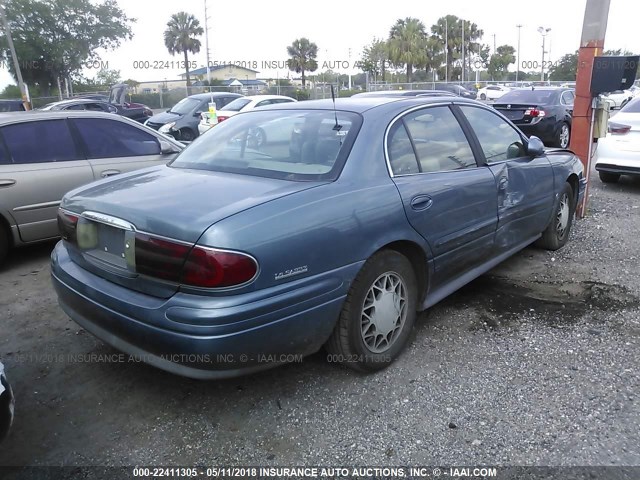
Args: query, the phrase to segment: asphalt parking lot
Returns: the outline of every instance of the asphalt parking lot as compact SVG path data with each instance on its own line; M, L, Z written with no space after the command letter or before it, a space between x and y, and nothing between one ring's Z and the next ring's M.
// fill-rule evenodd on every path
M617 185L603 185L593 176L589 217L575 223L570 243L557 253L528 248L420 316L411 346L391 368L377 374L363 375L329 363L321 352L300 362L244 378L210 382L187 380L138 363L98 361L117 353L74 324L58 307L49 276L50 243L15 252L0 273L0 302L2 314L0 356L16 394L16 416L12 431L0 448L0 465L340 465L640 465L640 251L637 244L640 227L640 181L625 178Z

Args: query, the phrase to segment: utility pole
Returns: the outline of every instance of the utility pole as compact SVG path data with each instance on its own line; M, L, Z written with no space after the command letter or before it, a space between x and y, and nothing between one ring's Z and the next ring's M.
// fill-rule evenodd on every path
M21 71L12 37L10 27L6 18L4 7L4 2L0 2L0 19L7 38L8 45L10 50L14 66L23 104L26 110L30 110L31 109L26 87L23 80Z
M463 18L462 23L462 58L461 83L464 83L465 75L465 21Z
M516 75L515 80L517 85L520 66L520 40L522 24L517 24L516 26L518 29L518 39L517 60Z
M348 51L348 61L349 65L348 84L348 90L350 91L352 88L351 66L351 48L349 48Z
M206 55L206 64L207 80L210 88L211 83L210 64L210 60L209 37L208 18L207 0L204 0L205 20L205 33ZM211 90L209 87L209 92Z
M446 16L445 18L445 82L449 82L448 61L448 20Z
M497 53L496 44L496 35L494 32L493 37L493 53L495 54Z
M592 132L592 98L590 88L594 61L594 57L602 54L606 33L610 4L610 0L587 0L584 16L582 34L579 48L574 107L572 118L572 125L570 141L570 147L582 161L587 182L587 186L584 196L584 203L578 206L577 213L580 218L585 216L588 197L588 183L591 167L590 162L593 143Z
M551 28L538 27L537 31L542 35L542 52L541 73L541 81L544 81L544 66L545 46L545 42L546 36L551 29Z

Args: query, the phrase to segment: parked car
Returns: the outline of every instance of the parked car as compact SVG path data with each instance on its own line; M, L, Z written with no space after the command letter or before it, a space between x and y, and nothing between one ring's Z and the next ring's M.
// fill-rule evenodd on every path
M208 111L201 114L201 120L198 126L199 133L202 134L218 123L223 121L238 113L269 105L284 103L297 102L297 100L288 96L274 95L256 95L237 98L220 109L216 114L216 119L215 123L211 122L210 116Z
M109 99L109 103L115 106L119 115L129 118L140 123L143 123L153 115L152 110L147 106L143 104L127 102L126 97L130 87L126 84L117 84L111 87Z
M183 99L173 107L164 112L154 115L145 122L146 125L164 134L170 135L178 140L188 142L192 141L199 136L199 132L198 125L201 119L201 113L209 111L209 102L215 102L217 110L222 109L225 105L242 96L236 93L218 92L192 95Z
M620 109L626 105L634 96L633 92L630 90L618 90L607 94L603 96L606 101L609 102L609 106L610 110Z
M16 100L0 100L0 112L9 112L26 111L22 100L18 99Z
M86 94L79 94L74 96L73 98L76 99L87 99L96 100L104 102L109 103L110 98L108 95L93 93L90 93Z
M481 100L495 100L501 97L506 93L511 92L512 88L500 85L487 85L487 86L478 90L477 95Z
M460 85L456 84L437 84L437 90L448 91L460 97L464 98L473 99L477 98L477 92L471 91Z
M222 378L260 370L315 351L326 345L332 359L359 370L378 370L392 363L409 339L417 314L533 242L554 250L568 242L575 206L584 194L585 183L581 161L568 150L546 152L539 138L527 138L502 115L477 101L437 97L335 99L308 101L271 106L234 116L198 139L168 165L105 180L66 194L58 214L63 238L52 254L52 277L61 307L73 320L105 342L169 372L196 378ZM290 133L256 147L250 143L251 131L287 119Z
M67 191L95 180L149 166L163 164L172 159L184 147L177 142L122 116L105 113L67 110L61 111L0 114L0 264L10 248L54 238L59 235L56 217L60 200Z
M13 421L15 399L10 385L6 377L3 364L0 362L0 443L5 439L8 434Z
M105 102L89 99L70 99L48 104L37 110L46 111L52 111L69 110L84 111L82 110L95 111L109 113L118 113L118 110L116 106Z
M596 161L595 168L598 172L601 180L606 183L614 183L618 181L621 175L640 175L640 96L627 103L609 122L607 137L598 140L596 152Z
M569 148L573 109L575 95L572 89L553 87L533 87L529 89L517 89L503 95L493 106L497 110L506 116L528 136L534 135L540 138L548 145L563 148Z

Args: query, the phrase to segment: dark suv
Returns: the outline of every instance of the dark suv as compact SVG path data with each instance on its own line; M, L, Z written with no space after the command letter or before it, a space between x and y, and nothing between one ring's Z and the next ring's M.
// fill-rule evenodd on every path
M145 122L146 125L167 135L171 135L178 140L187 142L193 140L199 135L198 126L202 113L208 111L210 102L213 101L216 105L217 111L221 108L242 95L234 93L218 92L192 95L183 99L173 107L164 112L154 115Z

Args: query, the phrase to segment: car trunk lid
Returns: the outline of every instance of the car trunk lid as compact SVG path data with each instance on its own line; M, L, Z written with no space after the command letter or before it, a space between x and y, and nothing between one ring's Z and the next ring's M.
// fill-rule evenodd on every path
M515 122L519 121L526 122L530 122L533 117L530 115L526 115L526 112L532 110L543 110L542 107L535 104L515 104L503 103L497 104L497 103L492 106L510 120Z
M207 228L225 218L269 201L320 185L327 182L297 182L254 176L160 166L107 180L79 189L63 202L63 210L79 217L74 261L96 274L132 289L157 296L168 297L178 289L177 283L148 277L141 278L136 267L140 255L154 255L162 250L173 249L173 242L184 250L168 264L171 268L181 268L180 255L190 250ZM145 251L140 250L142 236L145 240Z

